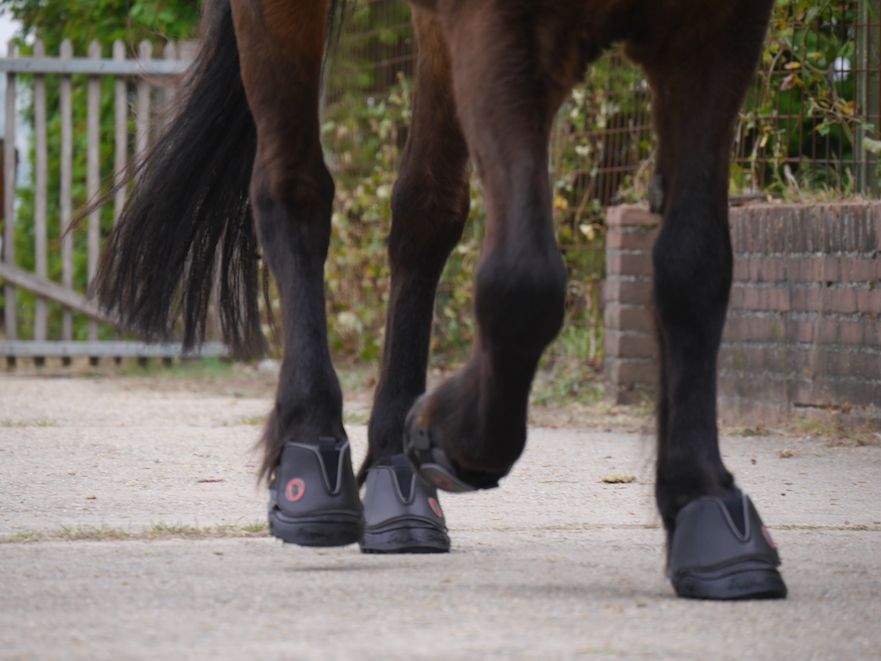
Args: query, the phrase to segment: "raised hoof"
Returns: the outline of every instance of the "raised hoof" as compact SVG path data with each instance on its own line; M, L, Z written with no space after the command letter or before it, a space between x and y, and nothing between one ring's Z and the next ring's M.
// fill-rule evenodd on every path
M364 504L366 527L360 545L362 553L444 553L449 551L450 543L443 513L439 504L436 489L419 479L410 468L403 454L392 456L388 464L373 466L367 474Z
M498 487L498 481L504 474L498 475L462 470L456 466L444 450L441 443L430 431L422 414L430 393L425 393L414 403L407 416L404 427L404 453L414 472L427 483L447 492L467 492Z
M730 499L703 497L689 503L678 514L671 544L669 576L677 595L686 598L725 600L786 598L787 588L777 568L780 564L780 558L772 539L750 499L737 490Z
M270 500L268 510L269 527L272 534L287 543L316 547L343 546L359 541L364 531L363 509L358 494L358 489L353 472L348 441L338 441L332 438L320 438L318 447L290 441L284 447L276 474L270 486Z

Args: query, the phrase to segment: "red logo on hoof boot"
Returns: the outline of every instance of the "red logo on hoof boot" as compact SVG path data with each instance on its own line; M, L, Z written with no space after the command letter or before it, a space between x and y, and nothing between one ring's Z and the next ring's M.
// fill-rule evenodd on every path
M289 481L285 490L285 495L288 501L295 502L301 499L305 493L305 485L302 479L296 478Z
M766 540L773 550L777 548L767 528L768 527L763 526L762 529L763 534Z
M443 514L442 510L437 500L431 497L428 501L430 507L433 512L437 517L442 518Z
M439 488L445 490L452 490L456 487L451 481L441 476L436 476L432 477L433 483Z

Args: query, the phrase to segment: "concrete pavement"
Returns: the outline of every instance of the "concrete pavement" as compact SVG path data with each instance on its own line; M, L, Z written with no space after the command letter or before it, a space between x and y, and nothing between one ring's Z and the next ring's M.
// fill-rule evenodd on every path
M250 448L259 433L258 419L271 405L268 399L139 388L121 379L39 379L0 375L0 534L7 542L0 545L0 659L583 659L604 658L693 659L880 659L881 647L881 447L832 447L820 440L790 435L724 438L723 453L743 488L752 496L781 549L790 596L785 602L712 603L677 600L663 574L663 534L652 501L652 440L638 435L581 429L531 429L527 452L498 491L443 497L454 550L445 556L362 556L355 547L313 550L283 545L268 537L246 537L249 524L265 521L265 494L255 488ZM191 537L175 529L229 525L225 533ZM365 427L348 427L357 456L364 452ZM636 482L610 485L601 480L611 474L634 474ZM105 531L89 540L68 541L91 528ZM113 530L132 534L120 540Z

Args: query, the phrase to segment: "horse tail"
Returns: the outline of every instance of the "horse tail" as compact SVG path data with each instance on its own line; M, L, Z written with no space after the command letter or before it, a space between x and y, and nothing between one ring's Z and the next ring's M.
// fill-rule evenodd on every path
M256 131L241 78L238 52L229 0L208 2L203 20L201 47L176 96L172 119L156 142L128 171L135 184L117 224L106 243L92 290L102 305L124 325L150 339L168 339L178 318L183 320L183 343L186 349L204 341L209 301L216 280L219 286L220 321L224 340L236 356L256 355L265 350L258 303L259 281L258 245L249 204L249 186L256 149Z

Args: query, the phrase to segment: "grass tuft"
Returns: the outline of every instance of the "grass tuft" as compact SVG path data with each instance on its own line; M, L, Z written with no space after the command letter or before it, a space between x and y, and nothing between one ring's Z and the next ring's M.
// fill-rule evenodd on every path
M103 526L97 528L90 526L72 528L63 526L58 529L49 531L27 531L0 537L0 544L41 542L48 541L114 541L137 540L188 539L267 537L269 533L268 525L264 522L245 522L241 523L223 524L211 527L200 527L162 522L155 523L139 532Z
M57 421L39 419L35 420L16 420L2 419L0 422L0 427L9 428L34 427L58 427Z

